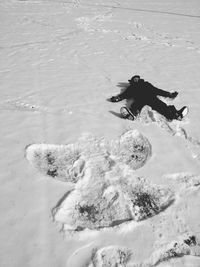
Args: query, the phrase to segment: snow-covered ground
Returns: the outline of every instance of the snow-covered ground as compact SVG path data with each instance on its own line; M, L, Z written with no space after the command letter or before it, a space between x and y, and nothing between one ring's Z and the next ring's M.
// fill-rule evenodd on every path
M0 0L0 131L1 135L0 212L1 223L0 234L1 245L0 256L0 267L45 267L120 266L199 267L200 217L200 124L199 120L200 84L199 74L200 64L200 4L198 0L170 0L166 1L152 0L106 0L70 0ZM133 74L138 74L157 87L170 91L175 89L180 93L173 102L178 108L188 104L190 111L188 115L183 121L169 122L151 110L144 110L140 118L135 121L124 120L117 116L122 103L109 103L106 98L121 91L120 84L125 83ZM99 210L94 222L78 201L93 205L97 200ZM78 151L72 150L78 162L73 166L68 149L78 145ZM139 194L150 197L139 205ZM128 143L122 140L127 133L132 136ZM138 146L138 135L146 141ZM71 184L65 177L65 173L73 178ZM130 150L130 154L126 154L126 149ZM69 228L68 221L74 227ZM79 227L79 231L74 231L75 227ZM141 155L142 161L137 161Z

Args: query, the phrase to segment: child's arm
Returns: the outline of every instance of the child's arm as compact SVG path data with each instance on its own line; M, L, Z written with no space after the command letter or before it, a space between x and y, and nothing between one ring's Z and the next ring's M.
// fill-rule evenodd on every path
M129 86L126 90L119 94L115 96L110 97L112 98L107 99L108 101L113 102L118 102L128 98L128 95L130 90Z
M155 87L152 85L151 85L153 90L155 94L163 97L175 98L178 94L178 93L177 91L171 92L166 91Z

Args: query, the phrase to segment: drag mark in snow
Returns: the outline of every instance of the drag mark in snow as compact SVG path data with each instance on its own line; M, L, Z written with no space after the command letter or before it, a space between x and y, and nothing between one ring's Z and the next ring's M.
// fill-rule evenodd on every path
M187 193L189 194L194 192L194 191L199 189L200 185L200 176L192 174L193 173L186 173L182 172L184 173L180 173L168 174L164 175L163 178L169 181L172 188L173 187L176 191L177 199L180 199L184 198Z
M17 52L17 49L37 48L43 45L56 44L62 44L60 43L66 42L73 38L77 36L77 34L81 32L81 31L77 29L62 35L58 35L50 39L43 40L32 42L30 42L18 43L7 46L0 46L0 49L4 50L11 49L16 49L15 52Z
M191 151L192 155L193 158L198 160L199 162L200 160L200 141L193 137L189 136L188 136L186 140L187 140L187 146L190 151Z
M41 112L43 111L47 111L47 108L38 105L27 103L26 101L22 101L19 97L19 99L11 100L7 100L0 103L0 110L7 110L24 111L29 111L33 112L37 111Z
M176 128L175 135L180 137L184 139L185 141L186 146L190 151L192 155L193 158L199 161L200 161L200 141L197 139L193 137L188 135L185 129L178 124Z

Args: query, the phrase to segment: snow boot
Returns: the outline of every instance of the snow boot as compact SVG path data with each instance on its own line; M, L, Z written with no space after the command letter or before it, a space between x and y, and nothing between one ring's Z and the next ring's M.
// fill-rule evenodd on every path
M187 106L182 107L179 111L178 109L177 116L177 120L181 120L188 114L189 110Z

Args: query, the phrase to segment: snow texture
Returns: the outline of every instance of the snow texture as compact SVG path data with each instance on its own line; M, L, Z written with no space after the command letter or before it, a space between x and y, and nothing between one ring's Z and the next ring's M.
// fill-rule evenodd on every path
M64 146L60 145L35 144L34 144L26 147L26 156L29 162L34 166L42 173L57 179L67 182L72 182L74 183L78 181L83 174L84 164L85 164L84 160L80 159L80 152L76 146L72 145L68 145Z
M94 169L90 170L88 176L83 179L76 187L63 201L59 206L54 209L53 213L55 221L61 223L66 231L70 230L79 231L86 229L97 229L116 226L128 221L141 221L157 214L169 206L174 201L174 196L170 189L150 184L143 178L132 176L128 178L123 176L121 177L114 172L109 174L109 179L105 176L102 175L102 170L98 168L98 165L93 165Z
M0 30L1 34L0 47L0 111L1 132L0 167L1 223L0 232L1 240L0 267L47 267L51 266L68 267L83 267L85 263L105 267L145 267L149 266L170 267L199 267L200 199L200 137L199 102L200 92L199 71L200 67L199 0L166 0L133 0L92 0L0 0ZM119 112L125 102L111 103L105 100L127 86L129 80L136 73L156 87L169 91L178 91L178 96L173 100L161 99L170 105L175 105L177 109L187 105L190 113L181 121L168 121L162 116L148 107L144 107L137 119L133 121L122 119ZM92 134L80 138L85 131ZM24 148L26 157L32 169L24 158ZM61 225L63 232L58 230ZM64 233L65 239L60 235Z
M187 117L182 120L181 122L175 120L171 122L167 121L167 119L163 116L150 108L151 107L145 106L142 110L140 114L136 117L136 121L138 121L144 124L154 123L157 125L166 132L173 136L181 137L184 141L185 145L191 153L193 158L199 161L200 159L200 140L188 134L186 129L182 126L188 123Z
M115 267L113 266L121 267L125 267L129 261L131 256L131 252L129 249L122 247L112 246L108 246L110 247L106 247L96 250L95 252L95 249L92 256L91 263L86 267Z
M168 174L164 175L165 179L169 179L171 183L178 184L179 191L183 191L181 190L189 188L194 188L200 186L200 176L189 173L175 173L173 174Z
M112 147L111 150L112 152L120 162L123 162L133 169L137 169L143 166L149 158L150 158L152 149L151 150L151 145L146 137L145 137L140 133L136 130L132 131L129 131L123 134L120 139L118 143L115 144L114 149Z
M136 129L125 133L121 136L119 140L108 142L100 138L98 139L90 135L85 135L75 144L64 145L42 144L37 144L29 145L26 149L26 157L30 163L38 169L42 173L62 181L76 183L84 174L85 166L86 162L91 160L93 158L98 158L99 160L98 164L100 169L104 171L108 170L113 164L120 164L122 162L134 170L142 167L151 156L151 146L148 140L140 133ZM89 168L89 162L86 167Z
M157 250L151 256L147 265L147 266L151 267L152 266L156 266L161 262L169 260L170 258L181 257L185 255L200 256L200 245L199 241L195 235L191 234L183 234L185 235L179 237L177 240L173 241Z
M182 257L186 255L196 256L200 256L200 245L199 241L195 235L187 233L181 236L175 240L167 244L163 245L158 249L154 251L150 257L145 261L141 263L136 263L134 259L134 251L128 248L111 246L98 249L94 250L91 259L91 261L88 267L146 267L150 267L159 266L160 263L169 261L169 259Z

